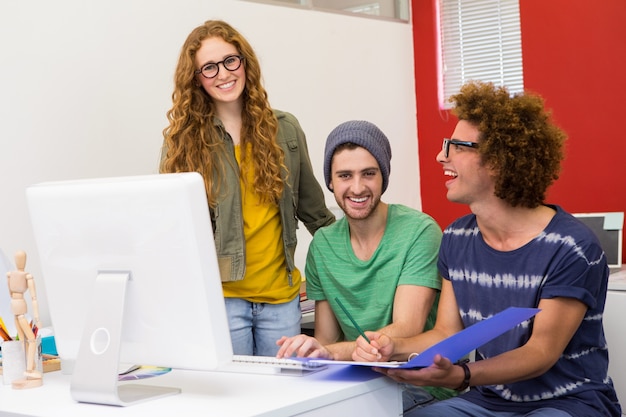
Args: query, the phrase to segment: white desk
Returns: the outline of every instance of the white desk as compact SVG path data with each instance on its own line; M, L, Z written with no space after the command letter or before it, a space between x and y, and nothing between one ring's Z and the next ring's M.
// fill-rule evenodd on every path
M181 394L153 400L127 407L119 407L77 403L71 398L69 390L70 376L57 372L45 373L43 387L25 390L13 390L10 385L0 385L0 417L26 416L57 417L88 416L92 417L141 416L177 416L194 415L233 416L315 416L368 415L397 417L402 415L401 394L397 384L391 380L364 367L334 366L327 369L304 377L210 372L181 371L175 370L162 376L138 381L146 384L178 387L183 389Z

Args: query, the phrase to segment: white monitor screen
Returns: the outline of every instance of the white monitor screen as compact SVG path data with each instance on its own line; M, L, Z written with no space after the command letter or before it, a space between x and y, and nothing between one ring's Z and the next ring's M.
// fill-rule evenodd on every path
M121 390L127 384L116 384L119 362L187 369L212 370L232 360L232 350L203 179L197 172L42 183L26 188L27 200L42 270L56 345L66 371L73 365L72 395L77 401L126 405L142 398L137 388ZM90 380L104 379L103 385L114 385L119 392L99 394L92 380L84 388L79 374Z

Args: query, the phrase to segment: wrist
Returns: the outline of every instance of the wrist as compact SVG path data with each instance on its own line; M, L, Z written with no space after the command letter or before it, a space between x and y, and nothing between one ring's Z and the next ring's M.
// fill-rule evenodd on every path
M458 362L454 365L461 367L463 371L463 380L461 383L455 390L461 392L461 391L465 391L470 385L471 373L469 368L467 364L467 360L462 361Z

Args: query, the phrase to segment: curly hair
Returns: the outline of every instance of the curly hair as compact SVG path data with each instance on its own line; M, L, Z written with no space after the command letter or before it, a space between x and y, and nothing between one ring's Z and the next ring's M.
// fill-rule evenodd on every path
M201 42L208 38L217 37L234 46L244 58L246 81L243 97L241 144L243 149L250 148L255 172L254 187L263 202L268 203L278 201L283 191L284 184L281 172L286 170L283 152L276 141L278 122L269 103L267 93L263 86L259 62L251 46L245 38L231 26L225 22L217 20L210 20L191 31L182 47L174 76L173 107L166 113L170 125L163 130L164 140L164 153L160 168L161 173L196 171L203 175L209 206L215 208L221 191L218 179L225 171L223 152L227 152L222 140L222 136L213 122L216 112L214 101L199 84L196 79L195 55L201 46ZM242 152L242 159L246 158L247 152ZM241 163L242 168L248 164ZM241 177L245 178L243 171Z
M533 208L543 203L547 189L559 176L564 153L565 133L551 121L551 113L544 108L544 100L539 96L528 92L511 95L505 87L497 87L490 83L474 81L466 84L461 88L460 93L452 96L450 100L456 104L451 112L460 119L468 122L477 127L480 132L480 144L478 148L483 164L495 170L495 195L513 206Z

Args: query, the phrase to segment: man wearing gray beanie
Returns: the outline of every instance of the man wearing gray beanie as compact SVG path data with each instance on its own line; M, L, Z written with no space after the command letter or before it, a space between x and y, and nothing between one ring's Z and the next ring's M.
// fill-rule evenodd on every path
M338 146L347 143L352 143L368 150L378 163L383 180L382 193L387 189L390 171L390 162L392 155L391 148L388 140L384 133L375 125L369 122L360 120L353 120L341 124L331 131L326 141L324 156L324 173L326 186L329 187L330 181L332 158Z
M389 140L377 126L367 121L353 120L341 124L331 131L327 139L324 156L324 172L325 182L345 216L331 225L318 229L309 247L305 269L307 297L315 301L315 337L300 335L279 340L278 357L308 356L338 360L352 360L357 338L368 339L364 331L378 331L397 337L410 337L429 329L434 325L441 282L436 265L442 230L433 219L424 213L400 204L388 204L380 200L389 183L391 152ZM455 395L453 391L443 388L420 387L405 385L403 391L404 411Z

